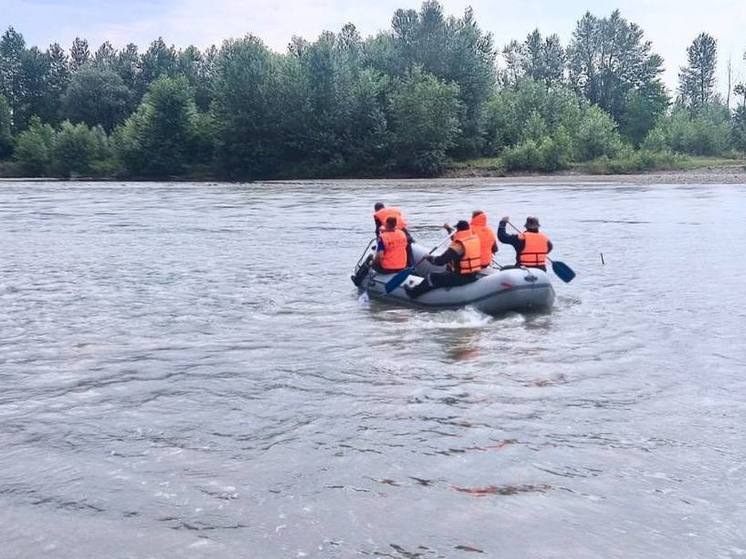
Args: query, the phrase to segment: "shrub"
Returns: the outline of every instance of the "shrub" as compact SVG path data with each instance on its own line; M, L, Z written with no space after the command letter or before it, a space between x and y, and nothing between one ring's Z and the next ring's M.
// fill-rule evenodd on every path
M76 125L65 120L55 136L52 148L52 168L55 174L68 177L77 174L97 174L101 169L100 162L107 159L110 155L107 136L102 127L98 126L91 128L82 123Z
M54 130L50 125L41 123L39 117L33 117L30 122L29 128L18 135L14 155L20 170L25 176L48 176L51 170L52 152L54 137Z
M709 156L722 155L728 151L729 147L728 142L731 132L727 112L720 107L714 106L701 108L696 114L680 107L674 109L671 114L659 120L656 126L649 132L642 145L645 150L656 151L668 150L678 153Z
M616 125L611 116L596 106L590 106L584 113L575 134L575 161L585 161L597 158L604 155L610 158L616 157L622 150L622 141L616 129Z

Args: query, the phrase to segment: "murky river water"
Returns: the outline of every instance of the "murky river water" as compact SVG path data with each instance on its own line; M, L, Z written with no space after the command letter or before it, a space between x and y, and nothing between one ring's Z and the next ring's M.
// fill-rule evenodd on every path
M461 557L537 558L722 558L746 556L746 305L744 301L746 186L537 185L526 182L347 182L259 185L7 183L0 188L0 557L410 558ZM492 217L539 215L559 257L579 273L572 285L555 281L558 301L552 314L490 318L471 311L432 313L359 303L348 272L372 234L371 208L378 199L405 208L416 238L431 245L441 237L437 226L482 208ZM512 248L505 247L498 260L512 261Z

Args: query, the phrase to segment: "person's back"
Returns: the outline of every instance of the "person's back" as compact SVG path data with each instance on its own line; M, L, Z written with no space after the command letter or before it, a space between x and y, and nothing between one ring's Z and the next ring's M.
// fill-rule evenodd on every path
M456 287L468 284L476 280L481 269L481 253L479 237L471 230L467 221L459 221L453 234L452 241L448 249L442 254L436 257L430 255L425 258L435 266L446 266L447 270L443 272L432 272L421 282L416 286L412 288L405 286L406 293L412 298L416 298L433 289L444 287ZM445 228L451 230L446 223Z
M377 237L379 233L385 226L386 222L389 217L396 217L396 227L406 233L407 224L400 209L395 207L385 207L383 203L377 202L374 206L374 212L373 216L376 234Z
M403 231L397 228L397 218L394 216L389 216L385 223L385 228L379 234L377 250L373 265L374 269L383 273L392 273L400 271L406 268L408 260L408 247L409 243L407 237Z
M470 227L478 237L480 242L481 258L481 264L482 268L490 267L492 262L493 256L498 250L497 241L497 237L494 231L487 224L487 215L479 210L473 211L472 219L470 223Z
M513 235L507 234L506 230L506 226L510 218L506 216L501 219L498 229L498 238L501 242L512 245L516 251L516 266L539 268L546 271L546 256L553 249L553 245L547 236L539 231L540 224L538 218L529 216L526 220L525 230L519 234Z

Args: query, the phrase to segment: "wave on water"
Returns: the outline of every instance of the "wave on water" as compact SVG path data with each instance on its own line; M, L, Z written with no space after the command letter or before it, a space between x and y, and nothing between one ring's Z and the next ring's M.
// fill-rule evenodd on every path
M467 329L482 328L494 322L494 318L472 307L467 307L462 309L436 312L419 312L410 323L413 328L420 329Z

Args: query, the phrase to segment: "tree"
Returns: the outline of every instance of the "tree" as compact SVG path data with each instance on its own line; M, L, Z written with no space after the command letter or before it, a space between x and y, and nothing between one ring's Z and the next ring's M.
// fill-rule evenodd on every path
M668 106L667 96L663 85L659 82L653 82L644 88L630 90L626 96L623 110L618 120L620 133L637 148L645 138L647 134L655 125L657 121L665 112Z
M651 101L647 106L651 112L646 121L653 123L666 107L666 100L656 97L665 91L660 79L663 61L661 57L651 52L651 42L644 40L644 32L639 26L624 19L616 9L608 18L598 18L588 12L578 22L567 50L570 83L586 98L606 111L618 122L623 122L630 102L630 93L636 91Z
M276 90L280 60L278 56L270 52L258 38L249 36L242 39L225 41L216 60L212 109L216 131L216 162L220 173L233 178L249 178L270 176L280 168L281 141L276 123L282 120Z
M198 48L194 46L190 46L185 49L178 52L176 62L176 73L187 78L195 96L195 101L198 107L202 111L208 111L212 98L212 84L211 84L217 52L214 46L206 50L204 54L200 52Z
M477 24L472 9L467 9L461 18L445 18L440 4L433 0L426 0L418 12L411 10L399 10L394 14L391 32L382 34L367 43L364 48L369 65L383 73L404 79L416 66L445 82L453 82L459 86L460 105L459 126L461 133L454 146L460 154L478 153L483 143L481 127L483 108L495 85L495 51L491 35L482 31Z
M46 80L47 94L49 99L50 109L48 113L50 123L55 124L59 121L61 100L69 84L70 78L70 72L67 54L58 43L54 43L47 49L47 55L49 62L49 67Z
M734 147L742 152L746 153L746 104L742 104L735 109L732 121L732 139Z
M421 175L434 175L441 171L445 161L447 150L453 146L460 131L458 116L461 110L458 85L445 83L415 67L410 75L398 81L390 98L389 119L392 136L392 147L398 167L406 171Z
M100 45L93 57L93 64L101 69L113 69L117 58L117 52L108 40Z
M733 90L736 95L740 95L743 97L742 101L741 106L746 107L746 83L740 83L735 85L734 90Z
M62 112L65 118L73 122L84 122L90 126L100 125L107 131L111 131L116 125L127 117L130 104L131 94L119 75L110 70L103 70L93 67L86 67L74 74L67 90L62 99Z
M668 150L679 153L710 156L721 155L726 152L731 135L731 128L727 109L723 106L712 104L700 108L694 115L684 106L676 106L667 117L660 119L656 126L648 135L643 143L643 147L652 150Z
M713 97L715 82L715 73L717 62L717 42L713 37L705 33L700 33L687 49L688 65L681 68L679 75L679 92L681 103L695 111L710 103Z
M24 51L21 61L21 84L23 96L14 109L13 116L17 129L24 129L28 124L31 117L35 115L41 118L43 122L55 121L56 113L56 107L53 99L50 99L47 88L49 84L50 60L47 53L42 53L36 46Z
M548 87L561 83L564 79L565 53L559 38L556 34L543 38L540 32L536 29L528 35L522 44L512 40L503 50L503 56L507 67L503 74L504 81L508 86L516 87L519 81L525 78L542 82Z
M76 72L82 68L86 64L90 61L90 52L87 40L76 37L73 42L70 51L70 68L72 72Z
M160 37L152 42L148 49L141 56L139 64L140 68L136 89L138 96L142 96L152 82L163 76L172 76L176 75L177 67L177 53L173 46L167 46L162 37Z
M52 158L51 153L54 137L54 130L50 125L42 123L38 117L33 117L27 129L20 133L17 138L14 156L22 172L28 176L48 176Z
M185 77L169 78L164 76L152 83L143 101L134 114L117 130L116 137L117 149L123 162L128 170L137 176L164 177L182 174L186 169L187 163L199 159L194 152L197 113L192 92Z
M9 27L0 39L0 95L4 96L10 106L12 116L24 102L23 58L26 50L24 37L12 27ZM19 125L13 115L13 126L15 130L21 129Z
M74 124L65 120L55 135L51 150L52 168L55 174L67 177L77 174L90 174L94 169L95 163L106 159L109 155L108 142L106 134L102 127L98 126L91 128L84 123Z
M130 91L136 91L139 79L140 69L139 64L140 58L137 46L131 43L118 52L115 59L112 64L112 68L121 78Z
M11 113L10 106L4 96L0 94L0 159L3 159L11 155L13 148Z

